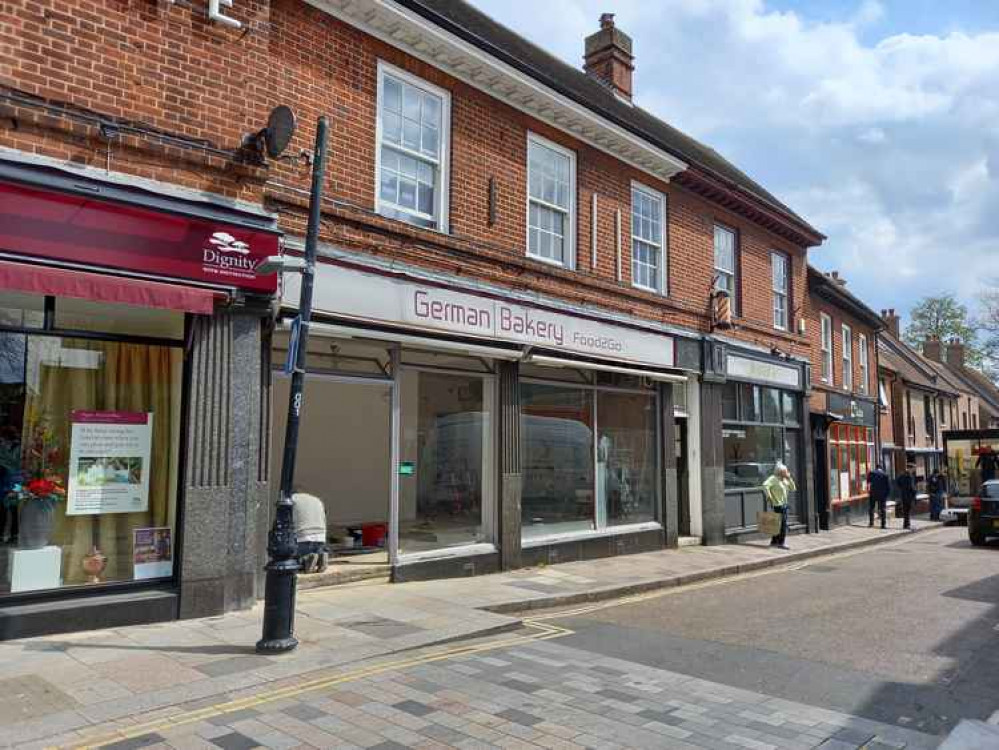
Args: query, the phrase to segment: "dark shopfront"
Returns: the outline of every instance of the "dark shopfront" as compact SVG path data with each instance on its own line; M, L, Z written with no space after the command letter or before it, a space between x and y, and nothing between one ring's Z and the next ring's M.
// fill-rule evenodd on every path
M258 278L252 270L262 257L278 252L278 236L270 217L154 187L94 178L89 174L0 161L0 496L0 639L216 614L253 604L266 521L266 476L260 456L266 440L266 414L262 412L263 335L276 280Z
M722 469L721 476L705 484L705 530L707 543L716 543L722 539L735 540L742 535L756 532L756 513L764 509L765 501L762 486L779 461L787 466L799 488L789 499L789 528L793 531L807 530L809 517L803 421L803 385L806 381L804 366L796 361L772 357L757 351L728 347L721 351L718 343L708 346L708 361L724 367L724 374L708 372L705 377L703 412L705 416L705 474L711 474L709 464L714 463ZM723 501L723 509L711 497L709 490L713 485ZM712 461L712 436L721 436L714 446L715 457ZM711 399L717 399L716 408L712 408Z

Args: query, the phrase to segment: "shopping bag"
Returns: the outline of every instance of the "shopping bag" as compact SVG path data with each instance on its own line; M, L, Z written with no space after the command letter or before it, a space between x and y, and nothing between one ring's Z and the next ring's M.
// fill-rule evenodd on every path
M781 514L770 511L759 511L757 514L757 523L758 531L763 534L769 536L775 536L779 534L782 522L782 518Z

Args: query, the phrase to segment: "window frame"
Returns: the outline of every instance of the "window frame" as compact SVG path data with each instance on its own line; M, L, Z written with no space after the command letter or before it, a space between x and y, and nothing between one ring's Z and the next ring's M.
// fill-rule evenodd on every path
M774 330L790 331L791 327L790 313L791 259L788 254L778 250L770 251L771 269L772 313ZM784 262L784 287L782 291L777 288L776 281L777 261ZM779 325L777 319L778 310L783 313L784 325ZM783 308L778 308L778 300L781 295L783 299Z
M713 224L712 240L713 244L713 263L712 267L715 281L711 289L719 290L718 283L721 273L732 277L732 288L730 292L730 298L732 313L736 317L739 313L739 302L738 298L739 282L740 255L739 244L740 240L738 231L722 222L715 220ZM733 267L731 271L721 268L718 264L718 256L716 238L719 229L731 235L733 246Z
M667 206L666 197L663 193L633 179L631 183L631 219L629 233L631 240L631 265L632 285L636 288L665 296L669 296L668 279L668 267L669 263L667 241ZM660 241L658 246L659 256L657 275L659 283L659 289L635 282L635 244L636 240L647 245L655 244L643 238L635 236L633 229L634 224L635 192L643 193L647 198L658 201L660 209Z
M820 350L822 355L821 372L821 381L831 385L835 384L834 357L833 324L832 317L828 314L824 312L820 314Z
M844 390L848 391L852 391L853 387L853 334L851 326L845 323L841 324L841 351L842 373L842 385Z
M528 258L561 268L575 270L577 263L576 251L577 185L576 152L570 149L546 138L532 131L527 131L525 158L526 181L525 186L525 253ZM540 199L532 199L530 187L530 150L532 143L569 158L569 207L567 212L566 229L564 237L564 257L562 261L544 257L533 253L530 246L530 208L533 201L546 208L558 211L564 211L562 207L550 204Z
M451 95L449 91L433 84L380 58L377 62L375 155L374 187L375 191L375 212L386 218L403 222L421 229L446 234L450 233L449 216L451 141ZM391 77L431 95L439 97L441 101L439 158L437 163L438 177L435 187L435 215L429 216L381 199L381 178L382 168L384 87L386 77ZM383 204L398 213L409 214L416 218L434 220L434 226L428 226L407 220L391 213L383 212ZM388 146L405 155L410 155L409 149ZM426 157L413 154L413 158L429 161Z
M858 392L863 395L868 395L869 391L868 380L869 382L869 365L868 338L865 333L860 332L857 334L858 344L858 360L860 371L860 381L858 385Z

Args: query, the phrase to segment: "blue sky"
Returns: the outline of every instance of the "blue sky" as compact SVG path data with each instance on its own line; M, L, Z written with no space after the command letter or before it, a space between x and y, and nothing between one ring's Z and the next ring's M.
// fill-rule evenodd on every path
M493 17L576 66L581 64L582 39L596 29L600 12L615 12L618 26L634 38L636 102L718 150L830 237L825 244L811 253L811 262L824 270L839 269L853 290L874 308L894 307L904 312L921 296L950 292L971 303L987 282L999 286L999 0L547 0L542 7L523 0L470 0Z

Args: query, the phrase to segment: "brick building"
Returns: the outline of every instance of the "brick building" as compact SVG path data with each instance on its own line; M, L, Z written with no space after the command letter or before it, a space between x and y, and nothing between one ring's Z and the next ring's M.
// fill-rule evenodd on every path
M763 480L778 459L811 486L805 403L811 347L806 336L807 250L824 239L812 226L722 157L632 102L632 43L608 15L585 42L586 72L568 66L463 3L417 0L304 3L300 0L238 0L212 20L202 2L134 6L82 1L18 5L0 16L0 183L11 197L0 208L18 230L0 235L7 269L4 307L21 311L6 335L72 344L88 320L102 346L167 347L175 360L168 405L136 399L120 376L107 388L121 397L26 406L12 389L5 411L15 444L25 433L25 414L48 410L68 454L77 446L73 410L174 416L176 423L145 451L158 499L138 493L142 512L107 514L97 491L87 524L59 512L45 555L51 577L0 603L12 623L45 595L88 624L77 588L54 585L110 556L115 565L88 578L89 594L107 585L105 611L131 620L208 614L248 605L259 592L267 511L287 384L282 373L300 280L255 276L252 270L280 232L286 253L300 252L307 205L308 159L318 115L332 119L303 432L296 481L326 503L331 544L347 559L387 566L395 580L475 573L536 563L676 546L683 540L713 544L754 530ZM298 116L298 131L282 159L262 159L254 137L276 105L288 105ZM86 245L64 230L58 246L44 244L42 220L103 232ZM792 501L793 529L815 528L812 494L803 490ZM123 333L92 322L123 302L137 320ZM175 218L204 221L205 236L184 235ZM67 270L96 277L85 289L58 276ZM91 252L98 240L122 250L111 257ZM27 195L38 199L38 215L20 216ZM116 279L116 296L97 291L106 279ZM186 246L158 246L174 231ZM59 212L70 195L82 213ZM163 552L164 537L181 552L177 559ZM34 309L41 309L42 330L30 327ZM79 316L60 324L62 306Z
M879 316L848 290L846 281L835 272L827 274L808 268L808 327L812 344L812 391L810 402L816 508L821 529L848 520L853 515L867 515L867 475L877 461L878 427L878 334L883 325Z
M977 422L980 408L978 395L949 367L943 364L943 354L938 342L927 342L925 356L902 341L900 334L900 319L894 310L882 311L884 329L879 340L880 356L879 366L882 438L882 456L886 469L893 477L911 464L921 484L934 470L945 467L944 433L968 425L968 429Z

